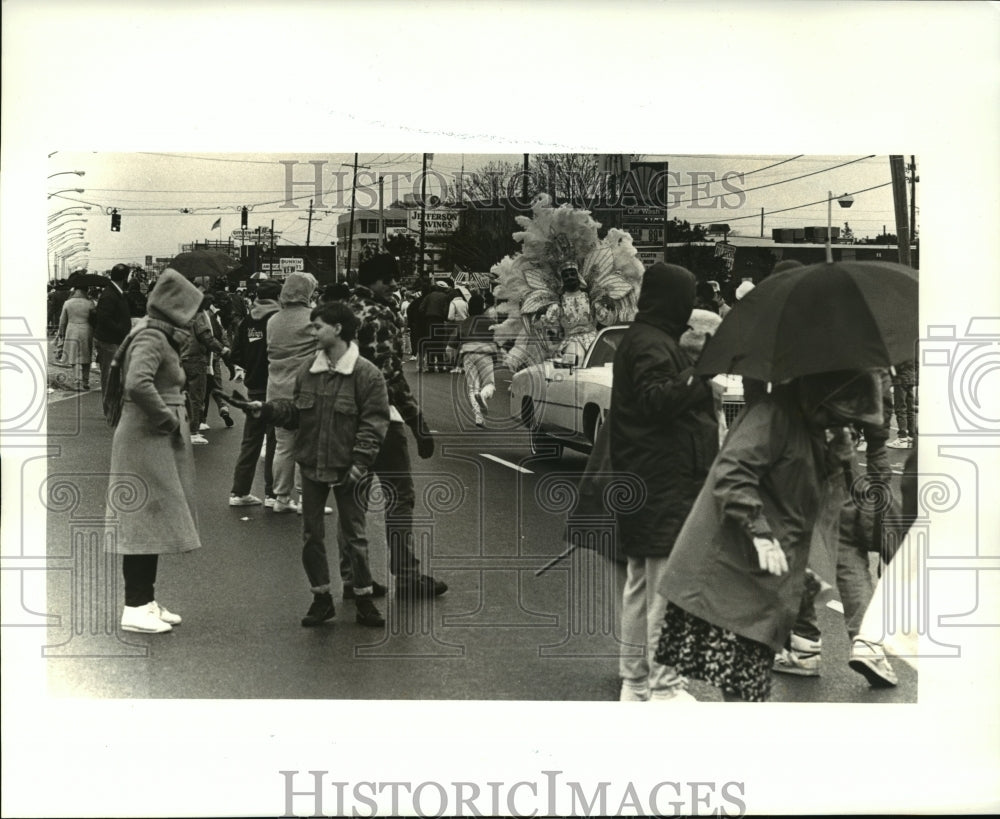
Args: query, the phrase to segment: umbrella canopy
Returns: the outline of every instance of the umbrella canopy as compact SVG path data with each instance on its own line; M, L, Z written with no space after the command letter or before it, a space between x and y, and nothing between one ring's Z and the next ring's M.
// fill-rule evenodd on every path
M76 288L87 289L91 287L102 287L108 285L112 281L108 277L83 271L76 271L71 274L67 280L67 287Z
M816 264L773 274L748 293L725 317L714 336L707 343L696 367L700 374L734 373L767 382L779 382L806 374L891 366L913 358L918 332L918 277L914 269L889 262L847 262Z
M189 280L203 279L207 280L226 275L238 266L238 262L228 255L222 252L202 250L196 250L179 254L171 260L167 267L173 269Z

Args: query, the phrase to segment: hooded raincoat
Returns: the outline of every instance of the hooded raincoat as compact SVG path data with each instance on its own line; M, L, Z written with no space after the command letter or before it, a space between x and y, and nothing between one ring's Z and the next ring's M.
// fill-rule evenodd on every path
M667 557L699 492L718 449L718 429L711 386L694 376L691 360L678 343L686 328L695 297L695 276L682 267L657 262L645 272L638 304L638 312L615 354L611 406L609 417L611 458L614 471L635 474L644 483L645 495L636 498L633 510L618 512L620 552L629 557Z

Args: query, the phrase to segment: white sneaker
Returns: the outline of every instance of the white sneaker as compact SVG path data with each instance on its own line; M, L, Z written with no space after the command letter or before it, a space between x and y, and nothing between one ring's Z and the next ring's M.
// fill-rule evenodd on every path
M301 502L296 504L295 510L297 514L302 515L303 514ZM333 508L328 506L324 506L324 514L329 515L333 513Z
M650 696L650 690L647 683L636 685L632 681L623 679L622 682L619 700L621 702L644 702L649 700Z
M154 600L150 605L155 606L159 619L165 623L172 625L176 625L182 622L181 616L171 612L161 606Z
M300 505L291 498L287 502L277 498L272 508L274 513L295 512L300 512Z
M784 649L776 655L771 669L777 672L801 676L820 676L821 641L811 641L793 633L791 639L791 649Z
M871 686L877 688L892 687L898 685L898 679L887 659L881 645L859 638L855 638L852 643L849 667L865 676Z
M204 422L202 422L199 426L199 431L207 431L211 429L210 425Z
M685 689L681 687L674 687L661 690L651 691L649 701L683 702L698 702L698 700Z
M273 496L269 496L265 498L263 505L266 507L264 508L269 508L273 509L275 505L277 499Z
M480 391L480 395L484 400L488 401L494 396L495 392L495 384L486 384Z
M121 622L121 628L125 631L144 633L161 633L173 630L171 624L161 619L159 614L160 610L155 601L142 606L134 607L124 606Z
M241 496L231 495L229 499L229 505L235 507L258 505L262 504L262 500L251 494Z
M191 434L191 443L194 445L206 445L209 443L208 439L199 433Z

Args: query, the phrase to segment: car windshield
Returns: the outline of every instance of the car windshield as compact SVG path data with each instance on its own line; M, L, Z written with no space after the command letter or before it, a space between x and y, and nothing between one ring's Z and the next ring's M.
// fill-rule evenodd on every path
M600 367L613 362L615 353L625 332L625 328L616 328L605 331L596 339L587 364L588 367Z

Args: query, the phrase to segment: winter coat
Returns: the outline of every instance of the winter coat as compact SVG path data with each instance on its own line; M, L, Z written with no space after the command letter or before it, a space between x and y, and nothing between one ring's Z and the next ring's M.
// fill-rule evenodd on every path
M361 354L381 371L388 393L388 401L392 411L392 420L405 422L412 427L416 423L419 407L402 370L402 327L393 305L376 299L372 291L363 286L357 286L348 304L360 322L357 334L357 343Z
M325 352L320 351L301 367L296 377L291 399L280 399L266 403L265 420L278 426L295 430L294 458L307 478L318 482L335 483L343 479L345 471L355 464L365 472L372 467L387 432L389 423L389 409L385 384L377 367L361 356L354 343L332 369Z
M59 330L65 363L69 365L90 365L93 357L93 332L90 322L94 309L94 303L85 297L74 295L64 302L60 317Z
M244 384L250 396L257 397L265 397L268 380L267 327L269 320L279 311L279 305L276 301L268 299L258 299L252 306L249 314L238 326L233 348L233 363L245 369Z
M432 291L425 296L421 301L421 309L428 324L440 323L446 321L448 317L450 305L452 298L451 293L443 288L435 287Z
M197 526L195 467L182 388L186 379L177 348L184 331L176 331L172 340L158 329L138 329L125 356L124 383L125 398L121 418L115 430L111 450L108 527L113 536L107 539L107 550L118 554L163 554L189 551L201 547ZM201 302L201 292L179 275L170 270L161 277L149 301L149 315L175 325L188 323ZM134 498L115 487L117 483L138 490Z
M199 310L189 328L189 334L181 349L181 357L185 367L190 371L198 371L207 370L211 355L222 353L223 345L215 336L211 320L207 310Z
M109 283L102 291L98 299L94 315L93 336L96 340L105 343L120 344L130 332L132 326L131 322L132 312L128 299L118 288L115 283Z
M824 430L808 426L791 390L777 388L774 393L751 404L738 416L675 543L659 592L682 609L704 620L780 651L794 624L801 599L813 531L830 470L826 463ZM751 539L755 536L776 538L787 556L789 571L778 577L759 568L758 555Z
M316 279L310 274L292 273L285 279L280 296L281 309L268 321L267 350L269 365L267 392L267 401L280 398L290 399L294 392L296 376L305 362L312 360L316 351L316 343L311 331L310 302Z
M690 509L700 491L718 449L718 429L712 388L693 374L692 363L677 341L685 330L694 294L694 276L684 269L659 263L646 271L639 302L639 313L624 335L615 355L609 425L611 459L616 472L635 474L644 484L644 497L638 498L632 509L618 512L619 540L622 553L629 557L667 557Z

